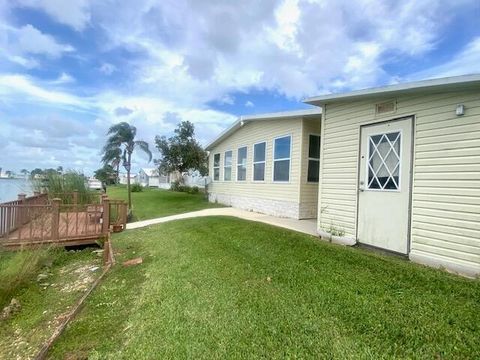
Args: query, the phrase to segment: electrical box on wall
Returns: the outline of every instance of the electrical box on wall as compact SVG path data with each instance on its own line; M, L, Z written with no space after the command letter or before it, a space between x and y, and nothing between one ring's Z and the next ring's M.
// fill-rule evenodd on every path
M456 114L457 116L461 116L465 114L465 106L463 104L459 104L458 106L457 104L456 110Z

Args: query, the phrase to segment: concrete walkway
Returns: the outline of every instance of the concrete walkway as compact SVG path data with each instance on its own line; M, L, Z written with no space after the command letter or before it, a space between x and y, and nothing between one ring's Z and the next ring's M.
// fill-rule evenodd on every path
M302 220L298 220L285 218L281 218L243 210L234 208L214 208L212 209L207 209L164 217L141 221L131 223L127 224L127 230L134 229L167 222L175 220L211 216L231 216L247 220L256 221L296 231L314 236L318 236L316 229L316 219Z

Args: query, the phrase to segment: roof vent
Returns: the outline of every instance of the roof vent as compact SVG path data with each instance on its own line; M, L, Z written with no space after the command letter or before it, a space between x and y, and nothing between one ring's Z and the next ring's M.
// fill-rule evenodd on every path
M376 115L379 115L387 113L392 113L396 111L396 102L395 100L391 100L389 101L375 104L375 111Z

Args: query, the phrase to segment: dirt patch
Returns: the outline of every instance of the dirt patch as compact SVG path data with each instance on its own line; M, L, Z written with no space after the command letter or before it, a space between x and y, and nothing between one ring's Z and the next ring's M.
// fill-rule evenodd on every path
M73 275L73 281L68 282L61 287L59 291L66 292L81 292L87 290L90 284L92 284L97 276L99 268L98 266L93 266L90 264L82 266L70 271L71 275Z
M4 309L0 309L0 359L33 359L42 345L66 319L79 297L86 293L91 286L102 273L102 268L98 257L92 254L92 258L88 260L73 261L66 265L48 270L43 269L25 290L26 294L20 294ZM31 299L35 299L32 303Z

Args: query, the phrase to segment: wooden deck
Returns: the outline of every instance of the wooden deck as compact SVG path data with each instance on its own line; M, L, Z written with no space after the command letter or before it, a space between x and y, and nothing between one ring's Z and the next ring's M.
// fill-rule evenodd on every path
M4 237L3 245L7 247L14 247L47 243L51 243L77 245L94 243L102 234L103 228L101 211L88 211L74 212L63 212L59 214L58 225L58 234L56 234L54 228L52 232L52 214L43 214L37 218L21 226Z
M7 248L18 248L28 246L48 245L71 246L96 243L99 239L105 238L111 230L116 228L125 229L127 212L126 203L122 201L110 200L104 195L99 203L93 204L63 204L57 199L50 202L43 198L41 203L30 204L20 201L0 204L0 246Z

